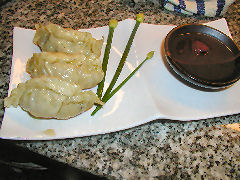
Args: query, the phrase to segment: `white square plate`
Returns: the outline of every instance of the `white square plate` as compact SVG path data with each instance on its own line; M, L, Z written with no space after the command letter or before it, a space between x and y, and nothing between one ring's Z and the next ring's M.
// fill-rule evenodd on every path
M168 32L175 26L167 25L155 25L142 23L138 30L125 65L118 81L118 84L144 60L148 52L155 51L154 57L143 65L141 68L111 100L105 104L103 109L98 112L94 117L90 115L94 108L74 118L67 120L40 120L32 118L31 116L20 108L6 108L2 125L0 132L0 137L7 139L32 140L59 139L95 135L117 131L129 128L157 119L167 119L187 121L240 113L240 87L238 82L228 89L218 92L204 92L193 89L183 84L173 77L164 66L160 51L162 43ZM23 82L30 78L25 69L26 62L31 57L34 52L40 52L39 48L32 43L32 41L35 31L16 27L14 28L12 65L10 81L9 92L16 87L18 83ZM121 21L115 31L112 46L109 62L105 87L107 86L112 78L121 56L135 23L135 20L128 19ZM99 39L103 36L106 43L108 32L108 27L101 27L92 29L82 30L91 32L95 38ZM230 36L230 34L225 19L217 20L206 24L220 30ZM105 43L101 53L103 54L105 47ZM96 91L96 87L92 90Z

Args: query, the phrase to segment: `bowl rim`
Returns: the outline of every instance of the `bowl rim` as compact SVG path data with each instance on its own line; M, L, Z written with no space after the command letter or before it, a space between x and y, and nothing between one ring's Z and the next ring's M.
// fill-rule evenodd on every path
M229 43L231 43L231 46L235 46L234 47L233 51L235 52L234 55L240 52L240 50L237 44L229 36L222 32L221 31L209 26L201 24L193 23L189 24L186 24L180 25L174 28L169 32L164 40L164 51L167 62L176 74L185 80L193 84L204 88L217 89L221 88L225 88L233 84L239 80L240 78L240 73L239 73L231 78L228 79L230 80L220 82L218 81L207 81L197 77L190 73L186 72L186 70L177 63L174 60L174 58L171 53L169 49L169 42L171 37L175 34L179 34L178 30L179 31L184 28L189 27L187 28L192 27L205 28L213 32L210 34L200 31L195 31L200 33L209 35L216 38L220 41L225 44L225 43L213 34L214 33L220 35L227 40L228 44L226 45L229 49ZM232 52L232 48L230 48L231 50Z

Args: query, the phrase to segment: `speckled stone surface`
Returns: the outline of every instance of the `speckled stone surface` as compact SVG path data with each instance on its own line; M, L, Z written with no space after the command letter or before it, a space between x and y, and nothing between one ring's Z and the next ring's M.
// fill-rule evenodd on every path
M34 151L83 170L112 179L214 179L240 179L240 133L239 129L240 115L234 115L230 116L189 122L184 122L159 120L134 128L118 132L102 135L64 140L44 141L16 142L18 145L26 147ZM0 112L1 120L4 112L3 100L7 95L12 53L12 30L14 26L18 26L28 28L34 28L35 23L44 23L50 21L54 23L60 24L65 27L80 28L86 28L107 25L109 20L114 17L118 20L135 17L136 13L143 12L145 15L145 22L157 24L181 24L195 22L206 22L217 18L194 17L167 12L160 7L149 2L143 3L135 3L130 0L62 0L58 1L48 0L35 0L31 1L23 0L13 0L0 7L0 70ZM225 17L228 23L233 39L240 45L240 0L237 0L229 9ZM227 124L234 124L235 128Z

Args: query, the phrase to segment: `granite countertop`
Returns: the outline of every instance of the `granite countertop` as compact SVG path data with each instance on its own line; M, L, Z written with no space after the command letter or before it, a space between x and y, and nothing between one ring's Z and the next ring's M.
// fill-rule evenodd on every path
M158 120L137 127L122 131L101 135L63 140L41 141L17 142L15 143L38 153L86 171L112 179L159 179L163 178L184 179L240 179L240 132L239 128L240 114L223 117L197 121L183 122L162 120ZM219 18L195 17L178 14L164 10L160 7L150 2L142 2L136 3L130 0L62 0L58 1L36 0L31 1L23 0L12 0L0 7L0 42L0 88L1 95L0 102L0 114L1 120L4 112L3 100L7 95L12 53L12 31L14 26L29 28L34 28L35 23L40 23L51 22L63 25L64 27L81 28L97 27L107 25L109 20L114 17L119 21L128 18L134 18L137 13L144 12L146 23L163 24L180 24L196 22L206 22ZM224 16L228 23L230 31L234 40L240 46L240 36L239 32L240 22L240 0L232 4Z

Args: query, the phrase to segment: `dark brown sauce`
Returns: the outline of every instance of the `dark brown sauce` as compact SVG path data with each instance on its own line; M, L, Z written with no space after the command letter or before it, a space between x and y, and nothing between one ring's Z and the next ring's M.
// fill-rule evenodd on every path
M174 61L175 61L176 65L185 70L186 73L205 81L216 82L221 82L226 81L234 75L239 72L238 71L236 62L234 58L233 59L234 55L230 49L219 40L211 36L205 34L199 33L188 33L184 34L180 34L172 39L172 44L169 50Z

